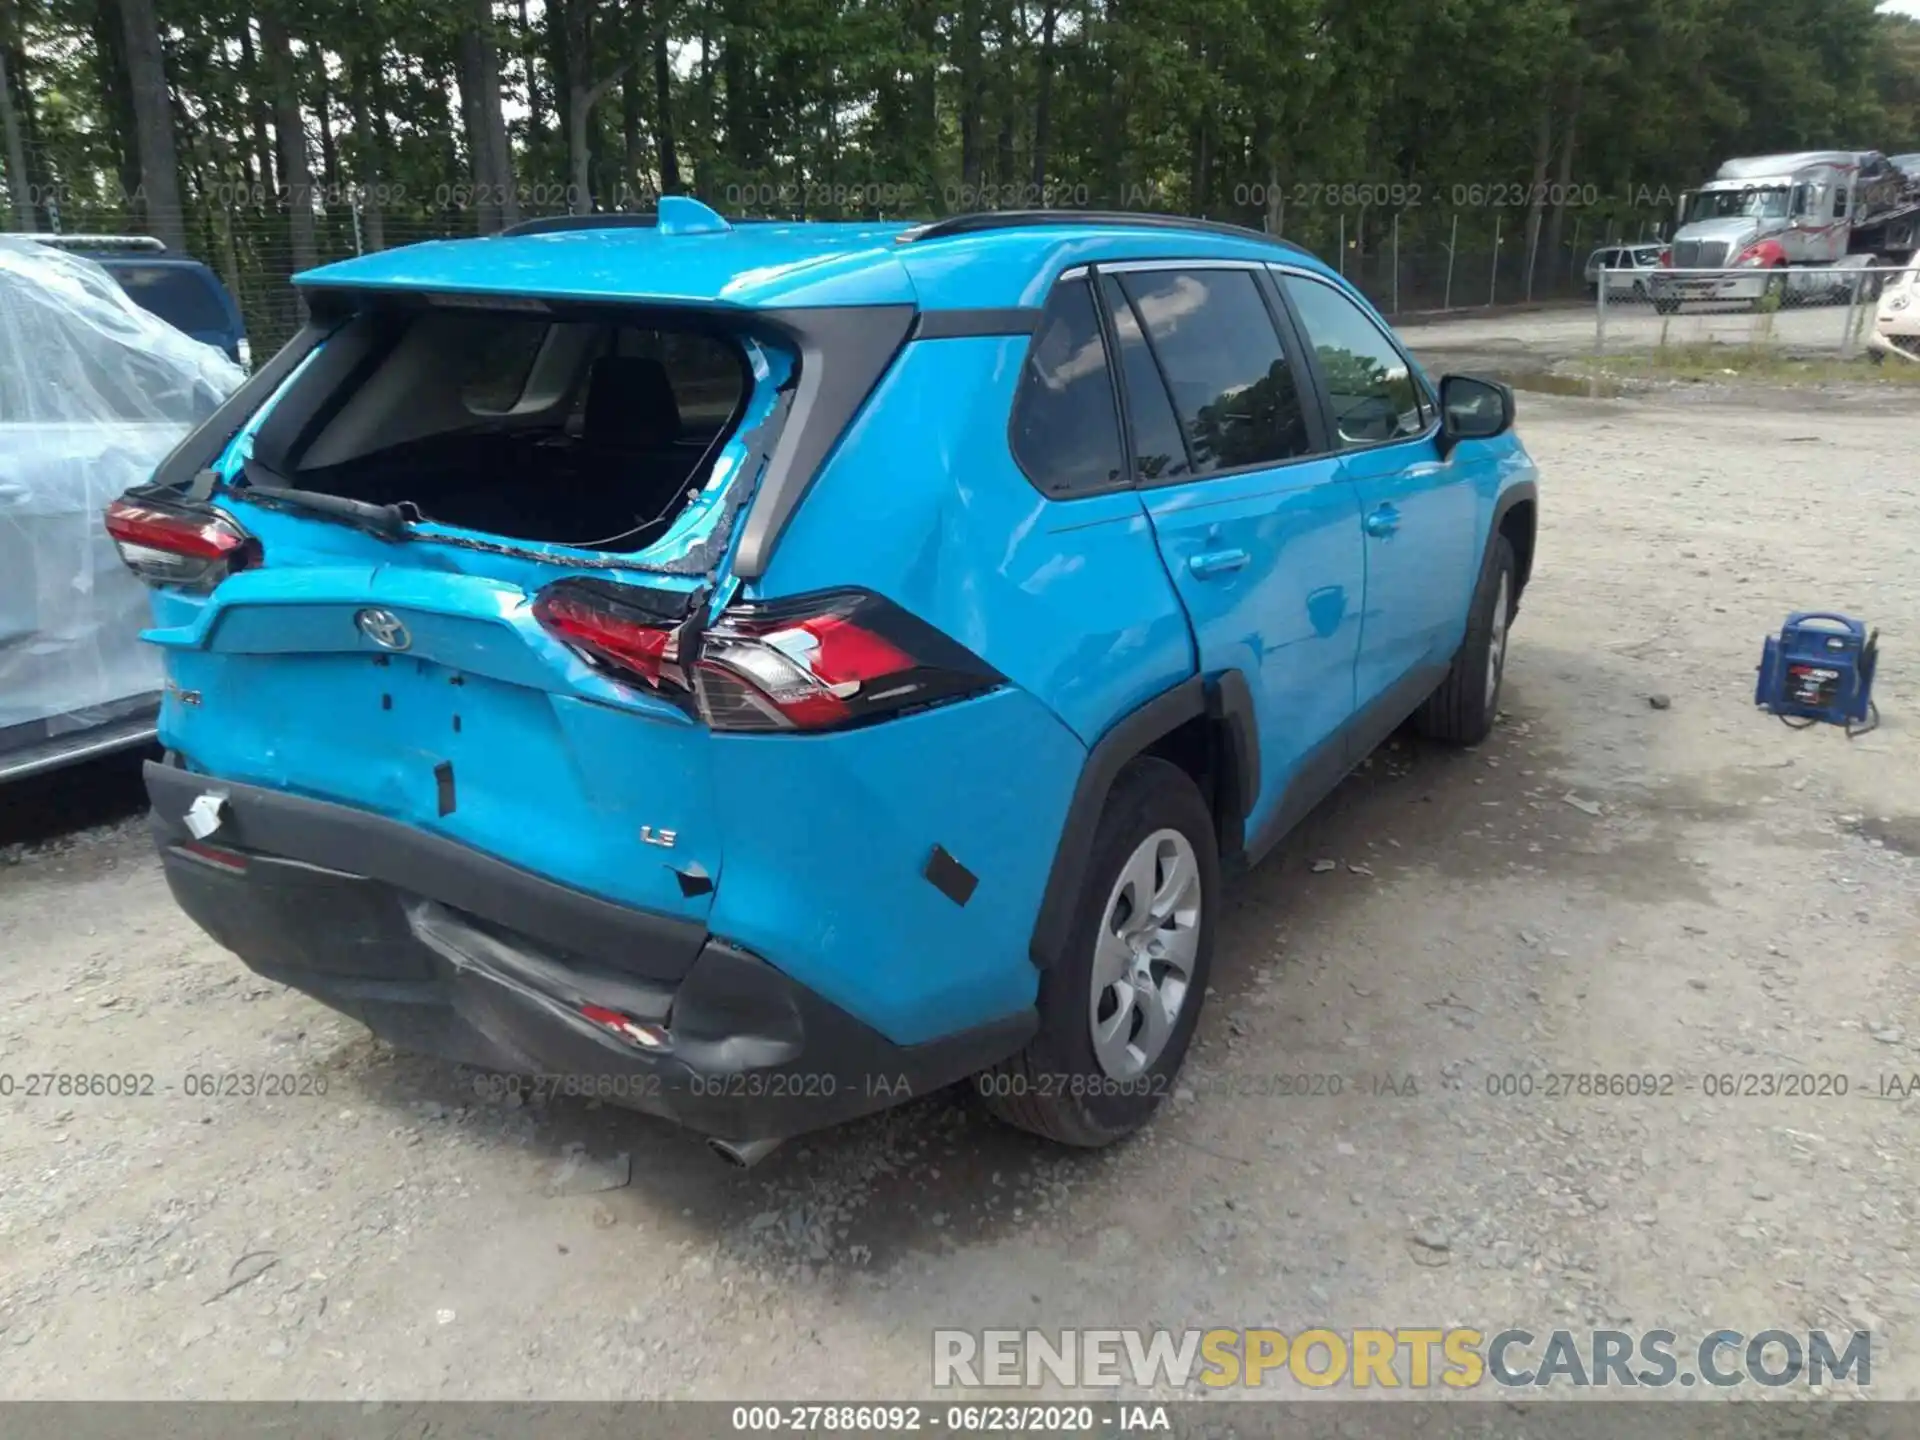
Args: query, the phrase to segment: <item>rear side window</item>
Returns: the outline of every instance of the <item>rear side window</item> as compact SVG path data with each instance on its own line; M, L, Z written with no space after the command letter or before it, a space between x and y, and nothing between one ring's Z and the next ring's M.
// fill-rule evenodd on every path
M1282 281L1309 343L1313 345L1332 410L1339 445L1349 448L1421 435L1428 424L1420 388L1407 361L1377 325L1356 304L1327 284L1286 275Z
M1106 489L1121 481L1123 467L1113 390L1094 302L1087 280L1077 279L1057 284L1043 312L1030 347L1012 410L1010 433L1012 454L1029 480L1050 497L1063 498Z
M1312 452L1303 398L1252 272L1225 269L1136 272L1122 275L1122 288L1144 327L1169 388L1196 475L1284 461Z

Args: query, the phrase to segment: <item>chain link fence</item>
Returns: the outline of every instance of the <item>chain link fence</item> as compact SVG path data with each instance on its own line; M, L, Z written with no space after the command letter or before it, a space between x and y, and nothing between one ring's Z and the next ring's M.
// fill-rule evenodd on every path
M401 192L399 187L314 186L303 208L265 186L235 181L196 196L181 218L186 253L206 263L239 304L254 357L269 356L293 334L302 321L301 301L289 277L305 267L426 241L474 237L498 225L458 186L427 196ZM1524 213L1482 210L1408 212L1404 217L1375 211L1286 213L1280 234L1322 257L1390 316L1533 303L1577 303L1585 294L1581 264L1596 243L1611 241L1613 225L1576 223L1569 239L1528 233ZM137 205L81 203L69 196L64 207L44 206L39 228L64 234L145 235L168 230ZM569 193L557 186L520 186L516 208L521 220L566 213ZM758 189L734 187L710 200L722 213L763 218L803 218L760 203ZM635 194L607 212L651 210L653 196ZM1134 209L1089 197L1082 209ZM310 242L295 223L303 209L312 217ZM1239 211L1208 216L1247 224ZM904 223L927 215L896 215L882 203L887 215Z
M1902 317L1912 300L1910 268L1845 263L1828 266L1711 269L1653 266L1601 267L1593 273L1595 358L1682 352L1696 359L1710 356L1717 346L1730 356L1829 360L1880 359L1890 351L1907 356Z

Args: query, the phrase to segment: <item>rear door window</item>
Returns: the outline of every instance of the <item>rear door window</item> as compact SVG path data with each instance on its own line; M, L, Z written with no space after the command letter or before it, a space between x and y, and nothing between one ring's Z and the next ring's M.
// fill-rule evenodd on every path
M1064 498L1102 491L1124 483L1119 424L1099 320L1089 281L1075 277L1056 286L1041 316L1027 356L1012 409L1010 438L1013 456L1030 481L1049 497Z
M1169 269L1122 273L1121 286L1147 336L1171 395L1174 409L1185 436L1194 475L1203 475L1288 460L1312 453L1305 401L1252 271L1236 269Z

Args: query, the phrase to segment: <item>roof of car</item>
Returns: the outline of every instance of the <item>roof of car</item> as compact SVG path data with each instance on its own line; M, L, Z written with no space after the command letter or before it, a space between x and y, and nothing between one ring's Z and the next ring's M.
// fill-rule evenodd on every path
M989 223L857 222L764 222L662 227L628 217L582 217L568 223L538 222L515 234L418 244L320 267L294 277L305 288L395 289L445 294L519 296L577 301L681 303L760 309L812 306L907 304L926 310L1038 306L1060 271L1086 262L1169 258L1290 262L1329 275L1328 267L1289 243L1247 229L1157 216L1044 216Z

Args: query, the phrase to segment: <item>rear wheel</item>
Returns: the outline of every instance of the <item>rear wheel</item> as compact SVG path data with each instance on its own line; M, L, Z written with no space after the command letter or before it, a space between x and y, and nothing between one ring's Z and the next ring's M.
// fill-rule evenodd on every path
M993 1112L1008 1123L1066 1144L1092 1148L1106 1145L1142 1126L1172 1087L1196 1028L1210 969L1213 921L1220 883L1212 816L1191 778L1167 761L1141 757L1117 777L1100 820L1066 950L1042 975L1039 998L1040 1030L1021 1053L976 1077L975 1088Z
M1513 547L1504 535L1495 535L1477 587L1467 632L1445 679L1417 713L1418 728L1429 737L1457 744L1472 745L1484 740L1492 727L1502 686L1509 626L1516 607L1516 568Z

